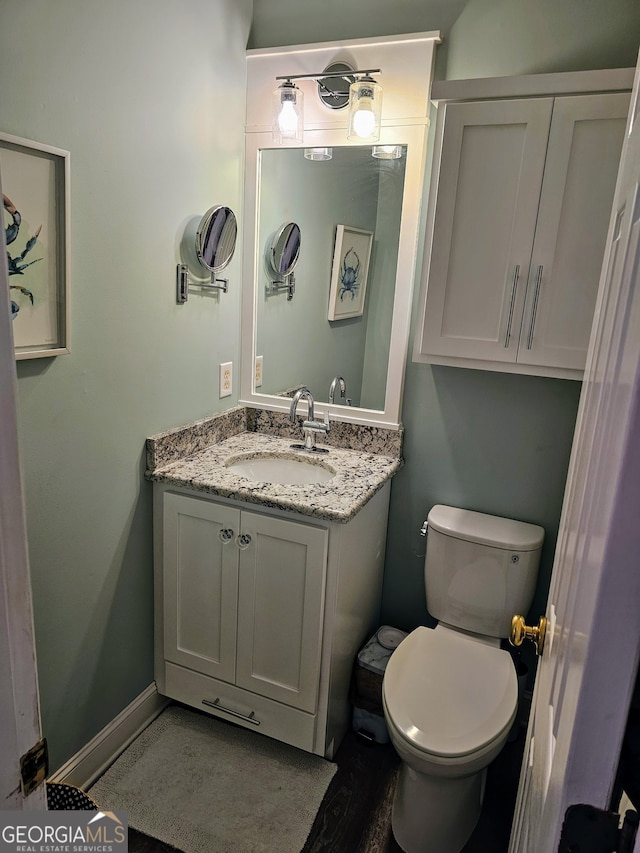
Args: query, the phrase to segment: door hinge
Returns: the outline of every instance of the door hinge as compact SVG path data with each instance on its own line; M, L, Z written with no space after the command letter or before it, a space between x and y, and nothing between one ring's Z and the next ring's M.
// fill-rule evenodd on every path
M622 827L619 826L620 817L617 813L600 809L586 804L572 805L566 811L557 853L632 853L638 827L639 818L637 812L630 810L626 812Z
M48 750L46 739L44 738L37 743L20 758L21 784L23 794L27 796L44 782L48 774L49 765Z

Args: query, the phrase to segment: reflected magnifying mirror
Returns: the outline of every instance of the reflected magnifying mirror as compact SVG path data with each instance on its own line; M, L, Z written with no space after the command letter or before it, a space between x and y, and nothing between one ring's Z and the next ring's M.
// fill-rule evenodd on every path
M289 222L282 225L274 235L267 247L266 256L267 264L271 275L278 276L277 280L271 280L268 285L268 293L275 293L286 289L288 293L287 300L292 300L295 289L295 279L293 272L299 260L301 244L301 234L300 227L294 222Z

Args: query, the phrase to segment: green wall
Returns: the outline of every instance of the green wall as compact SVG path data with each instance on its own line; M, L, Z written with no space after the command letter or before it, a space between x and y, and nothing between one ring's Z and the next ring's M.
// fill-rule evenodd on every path
M567 71L636 66L640 42L640 5L637 0L469 0L449 32L446 66L446 77L450 79Z
M18 363L19 415L44 733L49 741L53 769L73 754L153 681L151 486L143 480L145 437L227 407L237 398L218 399L218 362L233 361L238 375L240 251L229 266L230 294L215 299L191 295L186 305L176 305L175 284L179 244L186 221L220 202L241 213L246 44L251 18L251 0L190 0L189 4L163 0L28 0L0 4L0 130L71 151L71 355Z

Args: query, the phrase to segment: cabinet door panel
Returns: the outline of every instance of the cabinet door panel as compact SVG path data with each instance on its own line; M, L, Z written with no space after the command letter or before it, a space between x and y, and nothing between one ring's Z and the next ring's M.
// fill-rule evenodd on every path
M164 500L164 593L165 655L166 659L227 681L235 679L238 550L233 542L239 528L240 512L236 509L178 494L166 493ZM232 530L234 534L226 545L218 536L223 529Z
M526 275L530 261L553 99L545 99L447 104L445 113L437 194L435 203L422 348L422 353L515 362L526 287Z
M518 357L519 363L580 369L584 368L595 303L629 103L627 93L562 97L555 100L528 287L525 313Z
M318 693L328 531L308 525L242 512L242 532L251 535L249 547L240 552L240 564L236 685L306 711L315 712Z

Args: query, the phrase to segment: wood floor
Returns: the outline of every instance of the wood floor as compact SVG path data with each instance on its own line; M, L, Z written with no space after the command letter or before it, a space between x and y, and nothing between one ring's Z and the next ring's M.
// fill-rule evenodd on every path
M338 769L327 791L302 853L402 853L394 839L391 830L391 806L400 762L391 745L366 744L352 732L348 732L334 759ZM520 729L516 740L507 744L498 758L489 768L483 812L475 831L462 853L507 853L510 829L524 744L524 729ZM129 840L129 853L176 853L173 847L130 829Z

